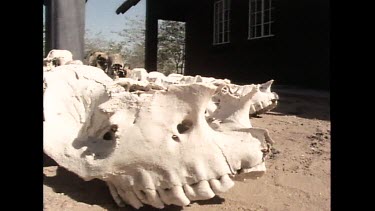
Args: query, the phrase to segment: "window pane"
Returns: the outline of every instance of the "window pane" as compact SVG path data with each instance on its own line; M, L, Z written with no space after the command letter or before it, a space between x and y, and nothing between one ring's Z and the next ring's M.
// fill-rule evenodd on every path
M219 43L223 42L223 33L219 33L219 37L218 41Z
M256 37L260 37L261 35L261 27L263 26L260 25L258 26L256 26Z
M266 23L270 21L269 15L270 17L269 10L265 10L263 15L264 19L264 23Z
M254 13L256 10L256 6L255 8L256 4L256 2L257 1L253 0L251 2L251 13Z
M223 9L223 1L219 1L218 3L218 7L219 11L222 11Z
M254 31L254 27L250 27L250 38L253 38L255 35Z
M261 24L262 19L261 18L262 13L260 12L259 11L256 15L256 24L258 24L256 25Z
M263 28L264 26L264 36L270 35L270 33L269 28L270 24L264 24Z
M273 35L272 28L272 23L270 23L269 26L269 34L272 35Z
M261 11L262 9L262 0L256 0L256 11Z
M255 16L253 13L250 18L250 26L254 26L255 24Z
M269 4L271 0L264 0L264 8L265 10L269 8L270 4Z
M226 10L225 13L225 20L228 20L229 18L230 10Z

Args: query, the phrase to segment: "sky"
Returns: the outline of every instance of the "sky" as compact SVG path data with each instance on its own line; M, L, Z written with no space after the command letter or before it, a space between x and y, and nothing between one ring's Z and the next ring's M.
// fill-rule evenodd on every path
M121 40L116 34L110 32L112 31L121 31L125 28L131 23L127 19L136 19L145 20L145 10L146 0L141 0L137 5L130 8L126 13L117 15L115 11L125 0L88 0L86 4L86 23L85 28L94 34L101 32L102 36L109 40L117 41ZM43 7L43 13L45 12ZM144 27L144 25L141 26Z
M107 38L107 39L116 41L120 38L115 34L110 31L120 31L129 25L129 21L126 19L145 19L145 5L146 1L142 0L135 6L131 7L126 13L117 15L115 11L125 0L88 0L86 4L86 29L87 29L94 34L101 32L101 35Z

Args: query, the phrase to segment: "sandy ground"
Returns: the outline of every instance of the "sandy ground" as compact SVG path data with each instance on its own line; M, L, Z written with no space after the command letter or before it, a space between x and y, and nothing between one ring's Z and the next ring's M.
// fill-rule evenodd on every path
M278 107L271 112L263 115L259 118L251 118L254 127L268 128L271 136L276 142L271 155L266 164L267 170L265 175L256 180L236 181L234 187L227 192L210 200L194 202L187 207L168 206L163 210L176 211L182 210L191 211L214 211L219 210L238 211L279 211L286 210L297 211L330 210L330 166L331 162L330 155L330 115L329 98L320 96L304 96L279 92L280 99ZM61 210L78 211L97 211L108 210L135 211L130 207L119 208L112 199L106 186L101 180L84 181L74 174L56 165L53 161L46 158L43 171L44 175L44 210L51 211ZM141 210L158 210L145 205Z

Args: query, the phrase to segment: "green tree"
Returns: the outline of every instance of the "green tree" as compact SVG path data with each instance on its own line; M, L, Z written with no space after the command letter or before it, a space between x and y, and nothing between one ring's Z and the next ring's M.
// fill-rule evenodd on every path
M140 18L136 17L126 20L127 24L122 30L118 31L112 31L111 33L117 34L118 38L116 41L110 40L103 36L101 32L94 34L89 31L91 30L86 30L85 43L85 54L87 55L92 52L99 51L111 53L118 53L122 55L127 63L132 67L144 67L144 47L145 37L144 20Z
M134 18L127 18L127 26L120 31L112 32L118 36L121 37L121 41L120 45L123 46L123 50L125 57L126 62L132 67L144 67L145 53L145 20L137 16Z
M185 23L181 22L171 21L160 21L159 27L158 40L158 70L163 73L167 75L171 73L177 73L184 74L185 56Z

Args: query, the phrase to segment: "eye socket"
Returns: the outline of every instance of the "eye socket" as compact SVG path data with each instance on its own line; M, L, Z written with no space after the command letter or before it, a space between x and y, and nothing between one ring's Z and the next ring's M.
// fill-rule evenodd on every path
M177 125L177 129L180 134L182 134L189 130L193 125L192 121L188 120L184 120L179 124Z
M103 139L105 140L109 140L107 141L112 140L114 139L114 136L113 132L107 132L103 135Z
M115 138L115 134L118 129L118 125L114 124L115 125L111 125L110 130L103 135L103 139L108 141L116 139Z

